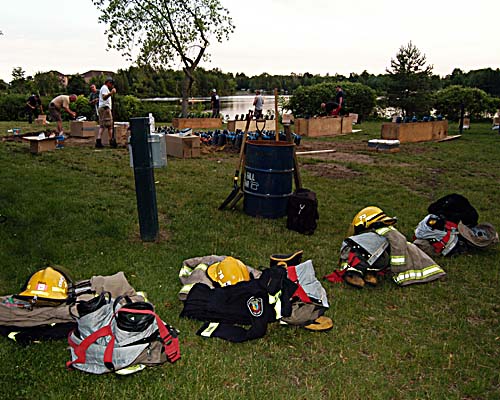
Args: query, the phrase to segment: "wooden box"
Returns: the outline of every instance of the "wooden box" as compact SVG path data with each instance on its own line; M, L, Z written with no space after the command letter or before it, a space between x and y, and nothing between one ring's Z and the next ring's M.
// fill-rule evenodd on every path
M26 136L22 138L30 143L30 151L32 154L36 154L47 151L51 151L56 149L56 138L47 138L41 139L36 136Z
M471 118L465 117L463 121L463 129L470 129L470 119Z
M192 158L200 156L200 140L199 136L192 135L182 136L178 134L166 134L166 143L167 155L179 158Z
M129 128L129 123L127 122L115 122L114 125L114 133L117 144L121 146L126 146L128 143L128 136L130 135Z
M44 114L39 114L37 118L34 121L35 124L38 125L45 125L47 123L46 119L46 115Z
M333 136L345 133L352 133L352 117L316 117L307 119L301 118L295 119L295 133L304 136L316 137L323 136Z
M75 137L82 137L84 138L95 137L97 132L98 127L95 121L71 121L70 126L70 136Z
M352 114L345 116L341 117L341 133L343 134L352 133L352 127L355 117L357 121L357 114Z
M442 121L417 122L405 123L383 123L381 129L381 139L398 140L402 143L422 142L442 139L446 137L448 132L448 121Z
M179 129L189 128L196 129L213 129L222 128L222 118L174 118L172 122L172 127Z

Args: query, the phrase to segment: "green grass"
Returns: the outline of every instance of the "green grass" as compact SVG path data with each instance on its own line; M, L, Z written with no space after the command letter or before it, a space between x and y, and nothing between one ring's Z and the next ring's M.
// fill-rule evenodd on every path
M76 279L124 271L134 288L146 291L161 317L180 330L182 359L175 364L149 369L126 378L112 375L96 376L64 369L70 353L64 340L21 347L6 338L0 338L1 380L0 399L65 399L155 399L500 399L500 343L499 246L475 254L437 260L448 273L446 280L402 289L387 280L374 289L357 290L323 281L332 306L327 313L334 321L334 329L324 334L273 324L263 339L236 345L217 339L205 339L194 335L201 323L178 318L182 306L176 295L180 287L178 272L184 259L209 254L234 255L253 267L267 266L269 254L304 249L304 257L312 259L319 277L335 270L340 244L352 218L361 207L374 204L400 219L397 226L409 239L430 202L453 191L465 195L479 211L480 221L488 221L500 228L500 135L487 124L475 124L458 140L439 143L404 144L400 153L384 154L367 151L366 140L380 137L380 122L359 125L363 132L324 140L327 147L359 146L349 161L326 160L359 173L336 179L314 175L305 166L302 170L303 185L318 194L320 221L314 236L304 236L286 229L286 219L264 220L245 216L240 202L238 210L221 212L216 209L230 191L237 156L217 152L192 161L169 158L167 168L155 170L161 240L157 243L142 243L139 237L134 180L126 149L96 151L90 147L69 147L56 151L31 156L26 143L0 142L0 213L8 217L0 227L0 294L18 293L29 274L49 263L65 266ZM13 127L21 127L23 134L30 128L24 124L5 122L0 123L0 136ZM301 165L323 163L300 157ZM456 134L456 127L451 125L449 134ZM369 156L372 163L359 162Z

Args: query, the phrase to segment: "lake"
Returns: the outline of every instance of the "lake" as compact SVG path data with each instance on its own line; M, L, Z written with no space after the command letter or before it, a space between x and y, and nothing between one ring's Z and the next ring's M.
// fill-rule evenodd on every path
M253 103L255 95L238 95L236 96L220 96L220 112L224 117L229 116L229 119L234 119L235 115L245 114L250 110L254 110ZM190 105L190 111L194 105L194 109L198 110L198 105L201 105L205 111L211 111L210 102L210 97L197 97L189 99ZM264 106L263 108L264 116L268 111L274 115L274 96L263 95L264 101ZM153 98L149 99L144 99L144 101L157 101L170 102L180 104L181 100L180 98ZM279 96L287 99L291 96Z

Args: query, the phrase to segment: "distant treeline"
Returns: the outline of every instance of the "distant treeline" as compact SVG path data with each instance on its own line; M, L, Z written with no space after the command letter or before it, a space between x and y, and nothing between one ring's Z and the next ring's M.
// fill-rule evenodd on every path
M319 75L310 73L283 75L273 75L266 73L249 77L243 73L225 73L217 69L207 70L199 67L195 72L195 81L191 93L191 97L208 96L214 87L220 95L233 95L241 91L247 91L252 92L258 89L272 93L274 88L278 88L281 94L288 94L293 95L298 87L315 85L321 83L343 82L360 83L373 89L378 96L385 96L390 86L390 74L373 75L365 71L360 74L352 73L348 76L338 75ZM183 71L173 70L159 70L144 66L118 70L114 76L119 93L134 96L138 98L169 97L180 97L182 81L184 77ZM28 95L32 93L38 93L43 96L51 96L63 93L85 95L89 94L89 83L101 85L106 77L94 77L90 83L85 82L82 76L77 74L69 77L67 86L63 86L55 73L51 72L41 72L25 78L22 69L18 68L14 79L9 83L0 80L0 93L21 94ZM465 72L457 68L450 74L443 77L432 75L432 84L434 91L454 85L480 89L494 97L500 97L500 69L487 68Z

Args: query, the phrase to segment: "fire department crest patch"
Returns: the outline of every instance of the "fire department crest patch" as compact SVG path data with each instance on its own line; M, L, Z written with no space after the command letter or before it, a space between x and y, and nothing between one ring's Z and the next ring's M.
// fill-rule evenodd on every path
M260 317L263 313L263 302L262 298L260 298L250 297L247 302L247 306L251 314L256 317Z

